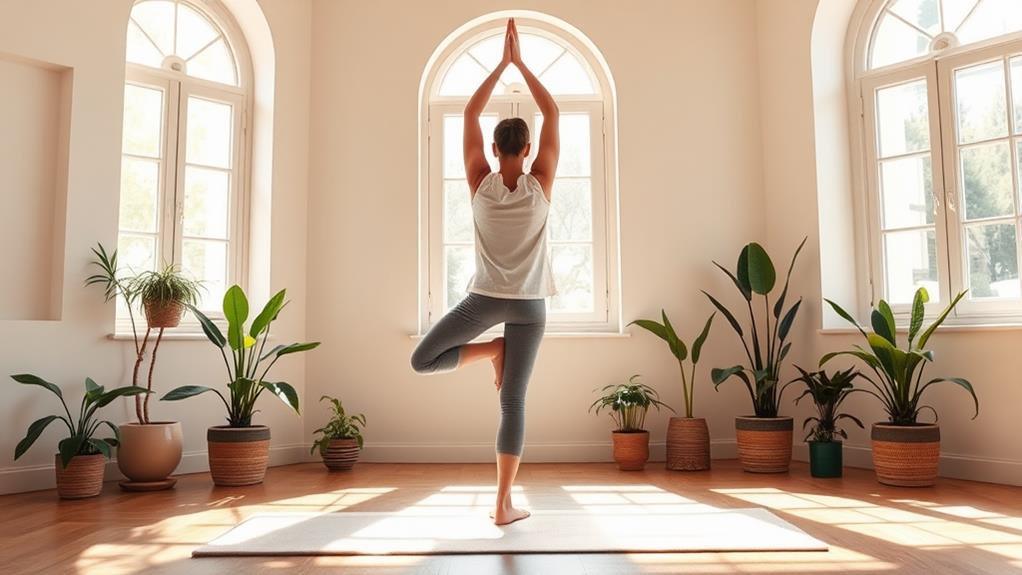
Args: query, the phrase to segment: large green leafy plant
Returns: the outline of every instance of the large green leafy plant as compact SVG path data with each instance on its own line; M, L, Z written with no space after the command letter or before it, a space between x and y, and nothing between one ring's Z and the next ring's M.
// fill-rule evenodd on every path
M617 431L626 432L644 431L644 421L649 408L654 407L659 411L661 406L674 410L660 401L658 391L639 381L639 375L633 375L627 383L608 385L601 389L603 395L591 404L589 411L598 414L604 409L610 409L609 413L617 427Z
M19 374L11 376L13 380L21 384L39 386L52 392L60 401L64 410L63 414L49 415L34 421L29 427L25 437L17 444L14 459L18 459L32 446L49 424L57 420L62 421L67 429L68 436L59 442L58 447L62 467L66 468L74 456L102 454L109 458L111 454L110 448L118 446L119 432L118 427L110 421L96 419L97 410L109 404L118 397L133 396L149 393L146 389L138 386L126 386L107 391L90 378L86 378L85 383L86 392L81 402L77 419L73 416L58 386L32 374ZM114 437L99 439L95 437L103 424L112 431Z
M923 329L924 309L929 297L926 288L918 288L913 299L909 328L904 348L898 347L894 315L889 304L882 299L870 315L873 332L869 333L846 311L833 301L826 300L838 315L856 327L867 342L868 349L855 344L854 349L829 353L821 358L820 367L836 356L848 355L856 357L868 366L876 377L861 374L875 388L861 390L879 399L888 415L890 422L897 425L914 425L922 409L929 409L936 417L936 412L931 406L920 404L924 392L936 383L953 383L965 389L973 398L975 409L974 418L978 416L979 408L978 399L969 380L957 377L931 379L923 384L923 373L927 364L933 361L934 353L925 347L930 338L964 296L966 292L959 293L929 326Z
M717 309L723 314L741 341L748 361L748 365L737 365L726 368L716 368L711 371L711 377L716 389L733 376L742 381L750 394L756 417L776 417L784 386L778 386L781 367L791 348L788 337L802 301L801 297L785 310L791 274L798 256L806 242L804 238L793 254L782 291L772 304L770 296L776 285L776 273L771 258L759 243L747 244L740 253L735 271L731 272L719 263L714 262L732 281L745 301L750 325L745 329L734 314L716 298L707 292L703 292ZM762 312L757 312L758 300L762 301Z
M355 439L360 450L365 442L360 430L366 426L366 420L364 414L348 415L339 399L325 395L319 401L329 400L333 411L331 419L322 427L312 432L321 434L321 437L315 440L309 453L314 453L318 448L321 454L326 454L331 440L342 439Z
M228 332L226 338L217 325L198 309L191 307L191 311L198 319L207 338L221 352L228 375L228 398L217 389L195 385L181 386L169 392L161 399L169 401L180 400L211 391L221 398L228 412L227 419L230 427L249 427L255 410L255 403L264 391L269 391L298 413L299 399L296 389L285 381L271 382L266 379L269 371L282 356L307 351L320 346L319 342L280 344L267 351L265 347L269 336L271 325L285 305L286 290L281 290L269 300L247 329L245 325L249 315L249 302L242 289L234 284L225 294L223 301L223 313L228 325Z
M861 375L852 368L829 375L824 371L809 372L798 366L795 366L802 375L794 381L801 381L806 385L806 389L795 401L796 405L807 396L811 397L819 415L808 417L803 424L803 431L809 424L814 424L805 439L812 437L814 442L833 442L837 435L847 440L847 433L836 425L839 420L846 419L863 428L862 422L854 416L839 412L840 406L854 389L854 379Z
M639 319L630 323L646 329L666 342L671 352L677 360L681 375L685 408L685 417L693 418L695 373L696 367L699 361L702 347L708 336L715 314L711 315L707 320L702 331L692 343L690 356L688 348L684 341L679 338L664 310L662 310L662 324L654 320ZM690 357L691 373L690 378L686 376L685 361Z

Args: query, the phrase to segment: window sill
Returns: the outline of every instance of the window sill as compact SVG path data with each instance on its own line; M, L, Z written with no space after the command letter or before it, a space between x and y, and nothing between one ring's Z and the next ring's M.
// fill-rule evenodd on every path
M985 332L1008 331L1022 331L1022 322L1008 322L1000 323L990 322L992 323L950 324L944 324L936 330L939 332ZM859 331L853 327L841 327L837 328L821 328L816 331L821 335L859 335ZM908 333L908 326L900 325L896 327L896 332L901 333ZM929 323L930 319L924 320L924 329ZM872 330L868 326L864 326L868 333Z
M165 341L171 340L175 341L208 340L203 332L165 332L161 339ZM118 341L134 341L134 336L129 332L125 333L115 333L107 334L107 339ZM149 340L154 341L156 336L152 333ZM140 339L144 333L139 335Z
M630 338L631 334L627 332L548 332L544 334L544 339L621 339ZM487 341L495 337L503 336L503 332L487 332L470 341L469 343ZM425 334L409 334L409 338L413 340L421 340Z

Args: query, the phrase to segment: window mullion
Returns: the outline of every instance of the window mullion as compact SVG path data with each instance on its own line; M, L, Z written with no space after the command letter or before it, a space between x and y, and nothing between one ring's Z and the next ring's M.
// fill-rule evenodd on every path
M168 262L177 265L181 265L181 252L183 212L183 196L184 146L186 135L186 118L187 114L185 89L180 81L172 82L174 93L172 100L175 104L174 129L170 131L174 138L173 144L168 150L174 155L168 170L169 183L168 190L171 209L169 216L173 219L168 230L170 237L170 250Z
M935 129L930 129L935 141L931 144L933 163L940 169L931 169L931 173L940 177L939 192L936 180L933 187L935 214L935 222L943 225L943 234L938 233L938 237L943 236L943 244L938 255L944 262L945 271L941 289L941 301L950 303L952 295L961 291L963 283L960 254L962 253L959 215L955 206L958 192L957 163L958 156L953 135L953 113L950 81L942 77L939 64L935 61L930 64L932 74L933 100L937 101L930 114L930 121L934 123Z

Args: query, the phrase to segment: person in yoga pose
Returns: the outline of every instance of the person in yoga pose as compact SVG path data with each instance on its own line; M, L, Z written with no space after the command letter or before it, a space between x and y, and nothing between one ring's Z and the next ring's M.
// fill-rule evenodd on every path
M493 517L495 525L505 525L529 516L529 512L512 506L511 491L524 446L526 390L545 327L545 298L556 293L549 260L547 237L547 220L553 183L559 156L559 112L552 96L522 61L517 30L513 18L507 24L503 58L470 99L464 111L464 159L474 221L476 272L468 286L468 295L430 329L412 354L411 365L419 374L447 372L487 358L493 363L501 411L496 447L498 489ZM499 172L492 172L484 152L484 142L479 119L501 74L510 64L518 67L544 118L539 149L529 173L524 173L524 162L531 150L528 124L520 118L505 119L495 127L493 151L499 162ZM504 322L504 335L487 342L469 343L489 328Z

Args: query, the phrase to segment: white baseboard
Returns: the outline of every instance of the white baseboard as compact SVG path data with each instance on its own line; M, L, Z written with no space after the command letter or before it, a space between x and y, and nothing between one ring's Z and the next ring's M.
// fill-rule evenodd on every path
M40 465L27 467L0 469L0 495L55 488L54 465ZM309 453L309 444L287 444L270 447L269 466L277 466L305 462ZM209 471L207 451L194 451L184 453L174 475L205 472ZM124 478L117 467L116 458L107 462L104 481L118 481Z
M367 443L360 459L367 462L406 463L487 463L494 461L494 446L493 442L432 443L372 442ZM612 462L612 443L601 442L526 443L522 461L527 463L588 462ZM711 441L711 458L716 459L732 459L738 456L735 440ZM650 461L665 461L665 441L650 441Z

